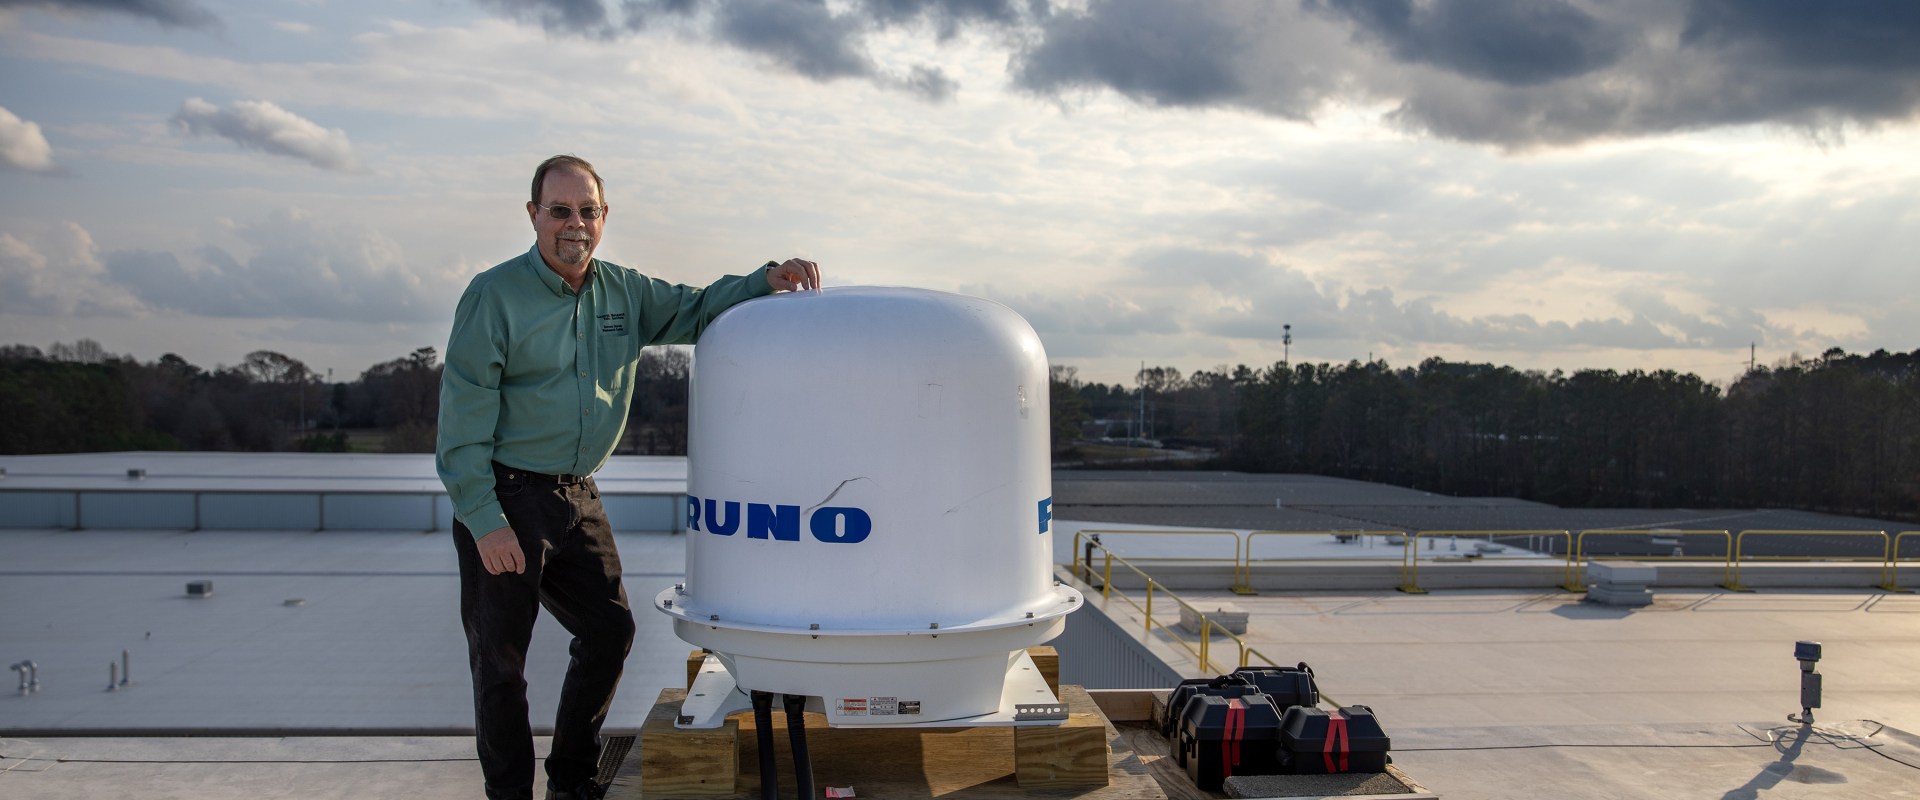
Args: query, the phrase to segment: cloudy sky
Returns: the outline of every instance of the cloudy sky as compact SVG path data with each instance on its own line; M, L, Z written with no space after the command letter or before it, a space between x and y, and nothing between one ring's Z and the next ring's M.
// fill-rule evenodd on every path
M1282 325L1292 325L1296 360L1465 358L1535 368L1676 368L1719 380L1735 375L1753 343L1763 364L1795 352L1920 348L1920 2L1681 0L1438 2L1364 0L0 0L0 343L47 344L87 337L145 360L171 351L209 368L265 347L342 378L425 345L442 346L455 299L470 275L524 251L532 239L522 208L532 165L553 152L575 152L600 166L612 210L601 257L689 284L792 254L820 260L833 283L910 285L993 297L1026 315L1058 362L1092 379L1129 383L1140 362L1191 370L1280 361Z

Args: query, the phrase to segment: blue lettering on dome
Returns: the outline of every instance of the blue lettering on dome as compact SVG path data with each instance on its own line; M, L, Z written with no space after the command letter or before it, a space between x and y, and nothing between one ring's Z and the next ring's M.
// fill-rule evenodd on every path
M740 507L739 501L723 501L718 507L725 510L724 521L722 515L716 511L716 501L712 499L705 499L705 512L707 520L708 532L724 536L730 536L737 531L741 524Z
M747 506L747 539L771 539L781 541L799 541L801 509L796 505L783 505L771 506L760 503L752 503Z
M871 517L865 510L854 507L825 507L817 509L809 516L797 505L781 505L718 500L687 495L686 530L702 531L722 536L730 536L740 531L744 520L746 538L777 541L800 541L802 517L807 517L808 528L814 539L827 543L856 544L871 536L873 525Z
M872 528L871 518L863 509L849 507L825 507L817 510L810 519L810 529L815 539L829 543L858 543L866 539Z
M1053 517L1052 507L1052 499L1049 497L1039 501L1038 505L1039 533L1044 534L1048 532L1050 528L1050 523Z

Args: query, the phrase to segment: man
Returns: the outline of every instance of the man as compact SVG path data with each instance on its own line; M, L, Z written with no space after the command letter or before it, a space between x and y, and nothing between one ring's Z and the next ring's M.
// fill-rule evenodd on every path
M477 748L489 799L531 798L536 774L523 671L537 609L543 605L573 636L547 766L549 798L598 798L599 735L635 631L615 544L591 475L606 462L624 428L640 349L652 343L693 343L710 320L735 303L774 292L819 287L819 266L799 259L768 263L748 276L726 276L703 289L669 284L591 257L609 214L600 178L588 161L557 155L536 168L526 209L537 240L529 252L476 275L457 305L442 381L436 465L455 508L454 536L462 582L461 605L474 686Z

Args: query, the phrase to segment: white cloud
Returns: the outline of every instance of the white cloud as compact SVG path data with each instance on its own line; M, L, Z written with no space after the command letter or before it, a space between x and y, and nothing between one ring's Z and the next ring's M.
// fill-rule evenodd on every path
M54 169L51 148L37 123L23 120L4 107L0 107L0 166L29 171L49 171Z
M412 323L440 318L451 307L462 285L457 264L425 265L410 256L397 241L376 230L319 218L291 209L272 213L267 219L234 225L235 245L207 244L182 250L121 250L105 255L105 272L153 310L185 312L209 317L355 320L367 323Z
M173 119L186 130L197 135L225 138L245 148L300 159L320 168L339 171L360 171L362 167L344 131L338 128L328 129L267 101L236 101L225 110L196 97L187 99Z
M91 234L79 224L67 222L48 226L30 226L17 232L0 232L0 311L35 316L94 316L123 313L138 308L138 303L123 289L107 281L105 269Z
M273 23L273 27L282 31L299 34L307 34L311 33L315 30L314 26L308 23L296 21L277 21Z

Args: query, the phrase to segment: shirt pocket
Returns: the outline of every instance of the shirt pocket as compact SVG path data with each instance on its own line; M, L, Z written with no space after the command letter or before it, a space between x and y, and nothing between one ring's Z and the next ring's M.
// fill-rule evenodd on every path
M632 335L632 327L627 320L621 318L609 319L596 319L594 338L597 367L603 377L615 376L622 372L638 355L638 337Z

